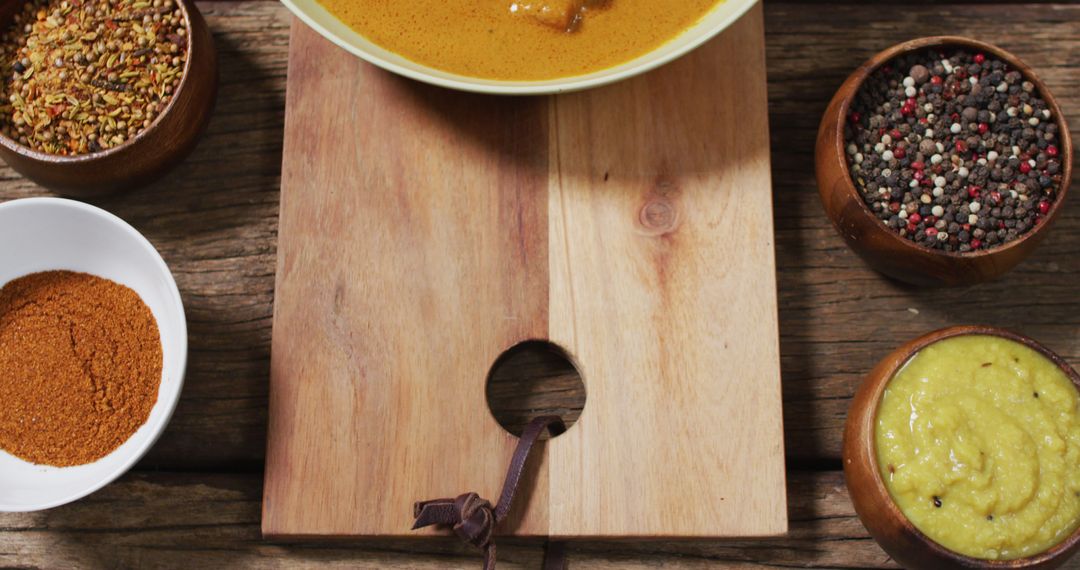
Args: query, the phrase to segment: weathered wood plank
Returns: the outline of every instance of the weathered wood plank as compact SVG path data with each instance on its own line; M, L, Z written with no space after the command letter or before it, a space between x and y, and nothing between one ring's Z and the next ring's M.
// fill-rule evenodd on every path
M0 567L35 568L81 567L200 568L477 568L478 553L453 540L429 539L340 543L273 543L260 539L261 476L153 473L129 476L80 502L41 513L0 515ZM868 535L851 507L840 472L792 472L788 482L790 533L779 539L726 541L624 542L586 542L570 544L572 568L652 568L669 565L684 568L897 568ZM540 542L507 540L499 542L500 568L538 568L542 554ZM1079 558L1066 566L1066 570L1080 570Z
M351 543L282 544L262 541L259 530L262 480L259 475L156 474L131 475L78 503L41 513L0 516L0 567L40 568L73 567L214 568L477 568L478 554L453 540L428 539ZM650 568L670 564L685 568L716 567L895 568L871 539L853 513L839 473L795 473L789 481L791 531L786 538L755 541L709 542L589 542L570 545L572 568ZM500 568L538 568L542 552L539 542L506 541L499 544Z
M816 124L833 90L850 70L879 48L912 36L946 32L972 35L1008 47L1033 65L1052 87L1075 125L1080 123L1080 6L1065 4L971 6L821 6L769 3L766 10L784 394L788 455L794 463L838 465L840 430L848 401L862 373L900 341L937 327L967 321L1011 326L1045 341L1075 364L1080 364L1080 296L1074 291L1080 268L1080 205L1069 206L1053 234L1035 256L1000 281L976 288L943 292L921 291L888 282L865 268L834 233L824 216L814 186L812 152ZM167 433L141 466L145 468L258 469L264 457L268 369L285 75L289 15L279 3L253 1L200 3L215 34L222 61L222 94L208 134L190 159L166 180L147 189L99 202L142 230L160 249L178 277L192 327L190 368L182 402ZM0 169L0 200L36 195L43 192L5 167ZM548 365L521 366L518 376L535 376ZM551 406L565 404L565 392L554 386ZM546 407L541 397L528 407Z

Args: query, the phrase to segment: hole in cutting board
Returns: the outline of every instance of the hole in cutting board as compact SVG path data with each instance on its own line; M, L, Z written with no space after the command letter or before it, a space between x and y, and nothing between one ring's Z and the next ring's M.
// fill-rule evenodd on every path
M544 415L557 415L563 419L568 429L576 422L586 404L586 391L581 375L568 353L559 346L545 341L531 340L516 345L505 352L495 361L489 373L486 388L486 398L489 409L496 420L504 429L516 436L520 436L525 427L533 418ZM543 438L549 437L546 431Z

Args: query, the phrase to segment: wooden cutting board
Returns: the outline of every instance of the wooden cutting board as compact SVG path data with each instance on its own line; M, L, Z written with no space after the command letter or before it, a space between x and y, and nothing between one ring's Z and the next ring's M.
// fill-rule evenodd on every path
M422 536L431 532L410 532L413 502L473 491L496 499L516 440L498 425L485 404L485 383L490 367L505 350L526 339L548 339L572 354L587 387L586 408L574 428L546 445L502 534L568 537L710 537L778 535L787 531L763 31L760 5L717 39L675 63L640 78L587 92L543 98L501 98L452 92L402 79L370 66L294 22L290 49L263 531L277 538Z

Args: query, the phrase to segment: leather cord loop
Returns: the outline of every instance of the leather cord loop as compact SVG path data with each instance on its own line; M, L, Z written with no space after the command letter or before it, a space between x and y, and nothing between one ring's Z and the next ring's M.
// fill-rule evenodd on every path
M475 493L469 492L452 499L440 499L417 502L414 506L414 530L429 526L449 526L459 538L485 552L484 570L495 569L496 550L493 538L495 529L505 518L511 509L519 484L534 445L546 428L553 437L564 433L566 428L561 418L554 416L542 416L531 421L524 431L513 454L498 502L495 506ZM565 547L560 543L549 543L545 551L544 570L561 570L565 568Z

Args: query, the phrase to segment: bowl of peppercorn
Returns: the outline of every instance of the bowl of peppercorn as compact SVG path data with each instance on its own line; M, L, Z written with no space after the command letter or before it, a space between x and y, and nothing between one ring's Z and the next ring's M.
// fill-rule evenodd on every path
M816 148L816 172L820 195L828 216L846 242L869 266L892 278L920 286L965 286L997 278L1021 262L1040 244L1063 207L1072 173L1072 143L1062 110L1046 86L1023 61L996 46L964 37L938 36L901 43L876 55L851 74L832 100L820 125Z
M209 121L218 88L217 61L209 28L191 0L33 0L5 3L0 14L0 124L0 157L20 174L45 187L62 194L87 197L131 189L158 179L190 153Z

